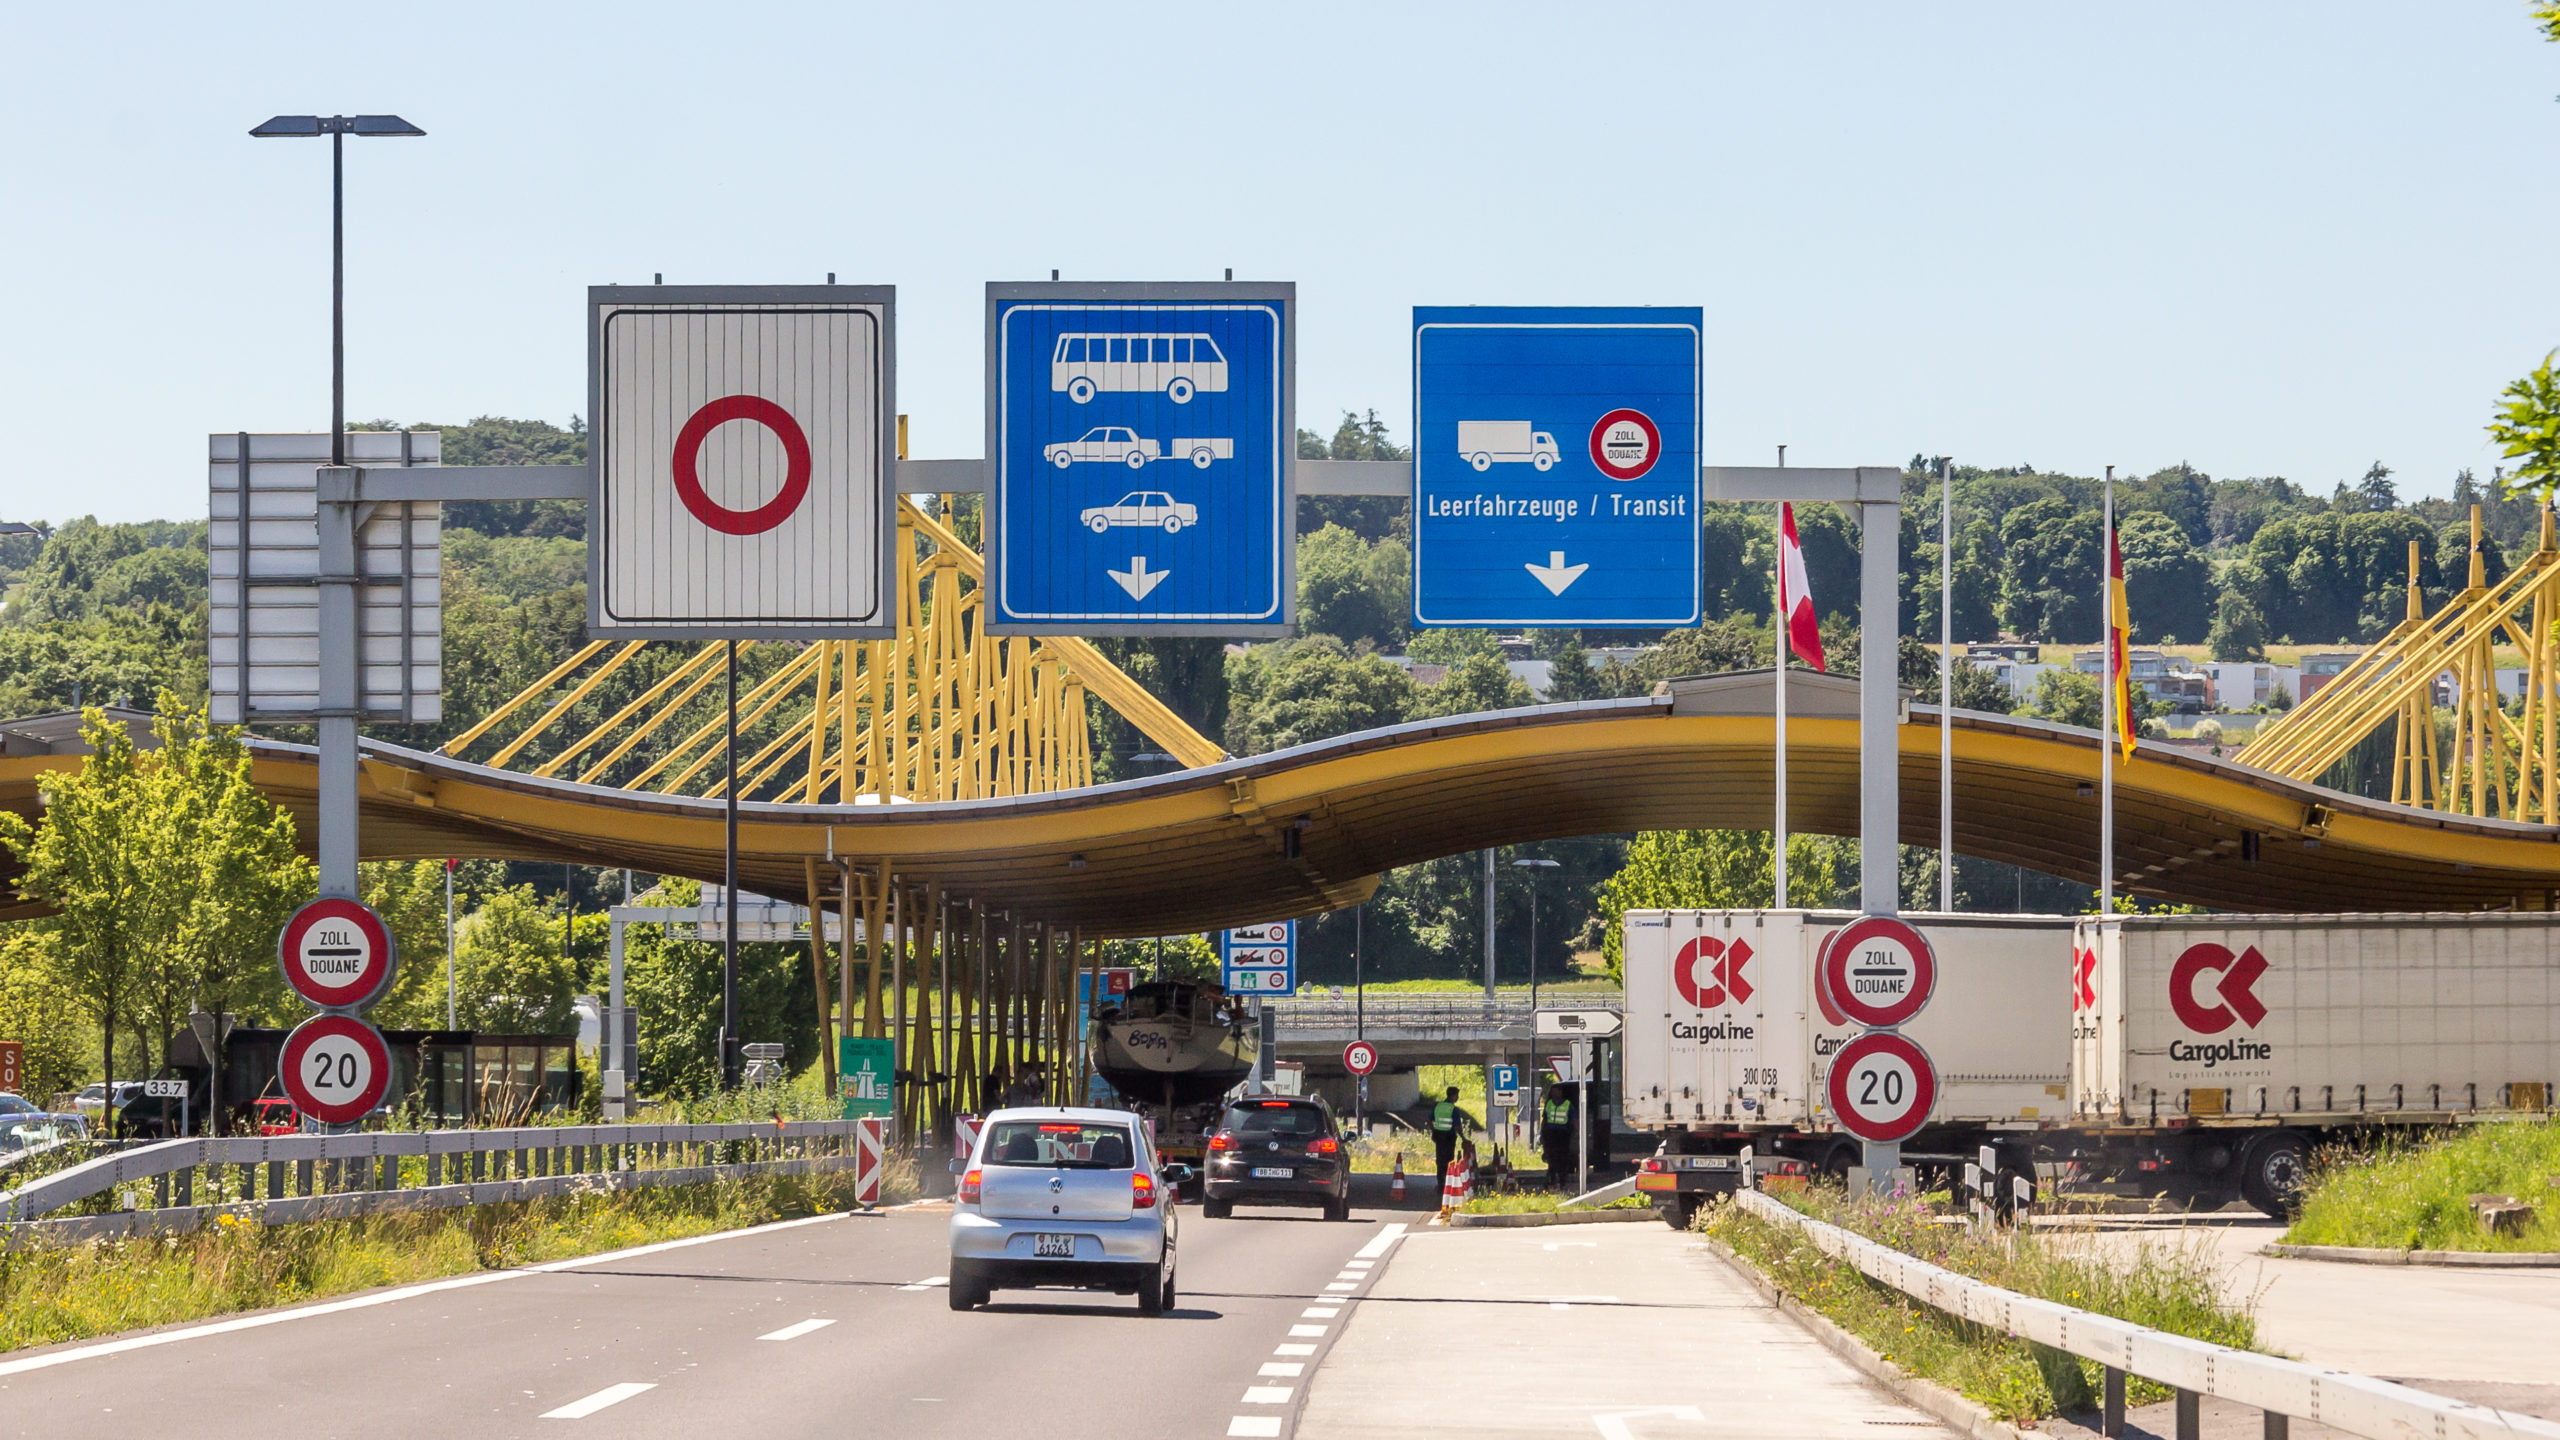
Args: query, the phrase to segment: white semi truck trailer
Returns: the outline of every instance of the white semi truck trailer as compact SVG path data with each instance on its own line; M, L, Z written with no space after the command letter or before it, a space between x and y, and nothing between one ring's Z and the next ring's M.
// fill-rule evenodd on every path
M1992 1148L2002 1177L2036 1177L2038 1164L2068 1166L2080 1180L2123 1182L2178 1203L2214 1208L2240 1197L2274 1215L2290 1204L2313 1148L2381 1132L2544 1113L2560 1070L2560 915L2092 916L1905 915L1928 939L1939 963L1934 998L1902 1031L1928 1052L1941 1080L1928 1125L1902 1147L1906 1160L1937 1177ZM1736 1186L1742 1149L1841 1177L1860 1155L1825 1101L1829 1058L1860 1029L1826 1008L1814 975L1824 941L1857 917L1842 911L1647 911L1626 916L1623 1123L1660 1138L1638 1181L1671 1223L1683 1226L1703 1199Z

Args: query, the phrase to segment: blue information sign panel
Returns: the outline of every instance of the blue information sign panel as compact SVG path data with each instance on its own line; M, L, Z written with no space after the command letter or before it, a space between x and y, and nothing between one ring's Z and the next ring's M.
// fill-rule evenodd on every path
M1285 996L1296 994L1296 922L1292 921L1230 929L1221 933L1220 948L1224 984L1230 992L1238 995Z
M1293 448L1293 285L989 285L988 453L994 457L986 536L991 598L989 629L994 632L1245 636L1281 634L1293 618L1294 554L1289 462Z
M1702 310L1692 307L1577 308L1417 307L1414 313L1415 451L1413 511L1413 619L1417 626L1539 626L1647 628L1698 624L1701 617L1700 467Z

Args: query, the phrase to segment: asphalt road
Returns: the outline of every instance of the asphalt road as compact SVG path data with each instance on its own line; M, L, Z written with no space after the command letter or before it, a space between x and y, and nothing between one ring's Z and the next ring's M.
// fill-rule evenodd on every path
M582 1425L620 1436L988 1436L1285 1435L1316 1363L1393 1242L1387 1222L1425 1216L1359 1210L1351 1223L1323 1223L1313 1211L1252 1211L1214 1222L1187 1205L1180 1216L1178 1309L1161 1319L1141 1318L1132 1298L1072 1292L999 1292L992 1308L953 1314L945 1296L947 1210L805 1220L582 1262L478 1276L133 1337L0 1356L0 1435L54 1439L210 1433L318 1437L574 1435Z

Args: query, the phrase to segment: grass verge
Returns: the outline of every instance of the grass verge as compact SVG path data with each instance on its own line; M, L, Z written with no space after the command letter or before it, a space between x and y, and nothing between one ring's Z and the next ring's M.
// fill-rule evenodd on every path
M349 1294L357 1291L570 1258L851 1207L854 1182L849 1172L562 1197L527 1203L266 1227L230 1217L195 1234L0 1252L0 1353ZM883 1181L889 1199L908 1199L916 1193L912 1167L892 1166Z
M2493 1252L2560 1252L2560 1122L2541 1120L2478 1126L2430 1143L2389 1145L2366 1153L2324 1155L2315 1169L2298 1217L2283 1239L2285 1243L2399 1249L2436 1249ZM2469 1207L2470 1196L2483 1193L2508 1194L2538 1210L2534 1221L2518 1236L2498 1237L2486 1233Z
M1828 1318L1907 1371L1949 1387L2013 1424L2094 1408L2102 1375L2098 1364L1972 1325L1870 1280L1853 1267L1818 1251L1800 1230L1761 1219L1730 1204L1701 1211L1697 1228L1726 1243L1781 1290ZM2102 1256L2074 1239L2029 1233L1985 1235L1968 1227L1936 1224L1934 1213L1917 1201L1851 1200L1835 1191L1820 1190L1787 1200L1798 1209L1959 1273L2016 1291L2236 1348L2255 1348L2254 1316L2225 1303L2217 1267L2201 1244L2146 1245L2131 1257ZM2127 1383L2132 1404L2170 1398L2170 1389L2134 1377Z

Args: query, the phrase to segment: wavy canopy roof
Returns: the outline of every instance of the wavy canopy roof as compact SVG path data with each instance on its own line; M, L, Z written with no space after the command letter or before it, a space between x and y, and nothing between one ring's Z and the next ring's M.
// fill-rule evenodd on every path
M1418 722L1151 778L1053 794L979 801L851 806L750 803L741 806L741 884L769 894L799 895L810 857L881 863L995 910L1108 936L1178 933L1318 912L1364 899L1385 869L1490 846L1649 828L1765 828L1773 802L1771 687L1766 672L1675 681L1653 697L1538 707ZM2119 886L2137 894L2237 911L2544 909L2560 886L2560 828L2469 818L2366 800L2149 742L2117 772ZM365 752L363 839L366 859L478 857L567 861L717 879L722 871L723 808L718 800L651 795L536 778L371 742ZM2098 736L2090 730L1960 711L1954 717L1956 844L1961 853L2096 882ZM1858 820L1854 683L1815 677L1790 680L1790 823L1805 831L1853 834ZM1938 833L1938 713L1915 704L1900 730L1903 842L1934 847ZM311 833L316 771L308 748L259 742L255 778ZM0 758L0 803L32 810L36 775L76 757Z

